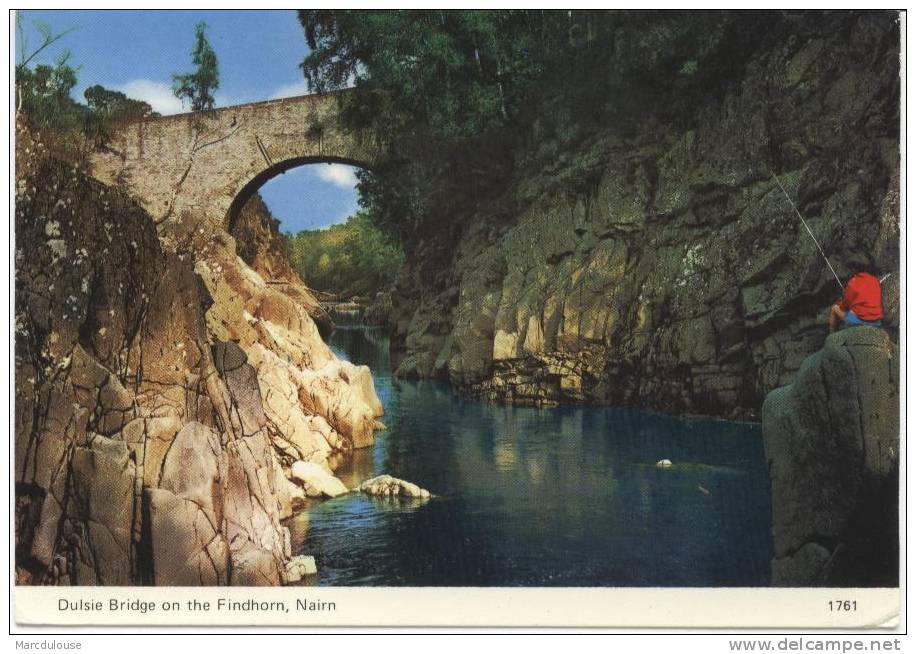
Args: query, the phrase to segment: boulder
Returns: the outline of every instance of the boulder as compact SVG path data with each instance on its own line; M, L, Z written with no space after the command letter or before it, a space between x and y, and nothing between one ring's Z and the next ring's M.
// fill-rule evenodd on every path
M294 583L299 581L306 576L316 575L318 572L314 557L307 555L296 555L291 558L286 565L284 576L284 583Z
M359 491L368 495L378 497L397 497L423 499L430 499L431 493L427 490L422 488L415 484L387 475L381 475L365 481L359 487Z
M828 336L822 349L805 359L793 384L769 392L763 407L763 435L771 481L774 553L772 582L781 586L893 584L897 574L897 533L896 493L899 458L899 351L883 330L857 326Z
M350 492L341 481L325 468L313 462L297 461L291 467L291 473L294 479L302 483L307 496L312 497L324 496L333 498Z

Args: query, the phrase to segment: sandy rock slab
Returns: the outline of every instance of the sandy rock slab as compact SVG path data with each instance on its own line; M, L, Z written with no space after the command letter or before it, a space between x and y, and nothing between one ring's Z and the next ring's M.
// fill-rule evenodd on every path
M332 498L348 493L349 491L343 482L319 464L303 461L297 461L291 467L291 473L294 479L302 484L308 497L317 497L324 496Z
M431 498L431 493L427 490L420 487L416 484L387 475L381 475L368 480L362 483L359 488L359 491L368 495L378 497L393 497L397 496L406 498L427 499Z

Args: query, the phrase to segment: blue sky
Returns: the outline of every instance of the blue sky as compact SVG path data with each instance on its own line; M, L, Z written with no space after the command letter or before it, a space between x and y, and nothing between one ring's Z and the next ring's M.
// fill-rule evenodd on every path
M177 10L136 11L118 10L30 10L21 12L29 46L35 47L42 40L32 24L36 19L49 25L55 34L70 28L77 28L38 56L37 63L50 63L63 49L71 52L70 64L79 67L73 97L82 102L84 89L95 84L125 92L128 96L147 101L163 115L188 110L171 94L171 74L190 72L195 24L204 20L208 25L207 36L216 52L220 68L220 87L216 93L217 107L308 93L299 64L309 51L294 10L263 11ZM282 230L292 232L323 227L342 221L358 208L353 169L345 166L318 164L293 169L269 181L260 191L273 214L282 221Z

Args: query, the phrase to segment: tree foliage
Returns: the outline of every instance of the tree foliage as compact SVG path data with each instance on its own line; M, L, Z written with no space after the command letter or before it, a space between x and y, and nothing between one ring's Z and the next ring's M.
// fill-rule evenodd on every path
M474 135L505 120L517 111L526 86L543 68L534 48L535 34L529 29L529 13L517 11L444 10L418 11L301 10L299 14L311 51L301 65L311 89L320 92L354 86L360 90L360 103L350 110L365 122L380 121L404 126L411 122L447 138Z
M103 145L106 141L113 125L121 121L158 115L148 103L129 98L125 94L96 85L85 89L86 105L79 103L71 95L76 84L79 68L72 65L69 51L63 51L54 58L52 63L38 63L39 55L50 46L74 30L70 29L55 34L48 25L34 20L34 26L42 38L38 46L31 50L21 16L17 12L17 62L15 70L15 85L17 100L16 117L25 121L33 128L41 132L48 143L53 146L59 156L78 158L84 156L89 149Z
M784 20L772 12L670 11L418 10L378 11L302 10L298 15L311 51L300 65L312 91L351 90L341 96L341 116L349 128L380 136L386 154L360 177L361 201L377 224L407 245L427 228L459 237L462 216L486 210L509 217L513 212L506 189L545 170L551 180L571 190L589 187L605 155L593 148L602 130L612 129L622 135L636 133L648 123L679 124L698 115L696 108L721 94L737 79L769 27ZM517 202L533 197L526 191Z
M36 49L30 49L28 37L22 23L22 13L17 11L16 18L17 46L18 53L17 58L17 68L24 68L45 49L49 47L62 38L75 30L75 28L70 28L61 32L54 34L50 26L46 23L42 21L32 21L33 27L38 31L42 38L42 42Z
M89 110L98 117L113 120L128 120L158 116L157 112L153 111L152 106L147 102L133 99L118 91L108 89L97 84L85 89L84 94Z
M403 261L403 252L389 241L381 231L375 226L367 213L359 211L344 223L321 230L305 230L287 237L287 248L292 266L309 286L324 291L339 294L345 297L371 294L389 285Z
M42 52L71 32L73 28L55 34L49 25L41 21L32 21L33 26L42 38L41 43L34 49L30 47L21 12L16 13L17 61L15 71L17 117L21 115L29 117L35 126L41 128L54 127L61 130L71 129L80 124L83 114L81 106L70 98L70 92L77 82L76 69L69 64L70 53L64 50L54 60L53 65L45 64L30 65Z
M53 65L44 64L17 67L17 76L16 80L19 112L29 117L37 127L44 129L52 128L61 131L80 128L85 115L85 109L70 97L70 92L77 83L76 70L69 63L69 52L64 52L55 59Z
M119 123L156 116L160 115L153 110L150 104L146 102L130 98L121 92L108 89L99 85L94 85L84 90L84 97L87 102L88 110L85 117L84 131L87 138L91 140L96 146L102 146L109 140L112 128Z
M536 91L561 71L593 58L601 13L530 10L431 10L371 11L303 10L298 15L311 51L301 65L310 89L320 92L349 88L353 91L341 96L343 118L348 127L384 136L386 156L360 175L361 201L378 225L404 243L420 233L424 225L453 227L451 217L474 210L474 205L505 184L514 171L513 148L524 123L539 99Z
M173 74L173 92L179 99L188 101L192 110L196 112L209 110L214 107L215 101L213 93L219 86L219 72L216 54L206 36L206 23L200 22L195 27L195 44L192 54L192 63L198 67L194 72L185 74Z

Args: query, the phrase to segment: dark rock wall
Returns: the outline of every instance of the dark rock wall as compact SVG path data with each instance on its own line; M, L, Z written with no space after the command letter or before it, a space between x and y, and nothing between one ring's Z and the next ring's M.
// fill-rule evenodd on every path
M273 279L297 280L298 276L289 264L284 252L285 244L279 230L279 221L273 217L259 194L255 193L241 208L236 216L230 219L229 232L235 239L237 253L247 264L264 276Z
M899 382L899 352L884 331L859 326L830 335L821 350L806 359L792 384L770 392L763 407L763 433L771 479L774 544L773 584L783 586L836 585L851 586L898 586L898 554Z
M644 107L644 115L607 113L597 130L571 147L539 134L536 120L528 137L540 151L540 170L532 172L529 154L519 156L520 176L471 215L461 216L463 228L455 240L433 230L413 242L392 296L391 329L395 346L405 350L399 375L443 377L481 397L515 403L601 403L634 405L667 411L757 418L766 392L792 379L804 358L823 343L828 306L840 295L838 285L770 174L776 172L840 273L845 255L862 249L873 254L884 272L898 271L899 239L899 27L893 12L770 12L736 50L729 30L731 17L715 14L704 33L699 71L716 70L704 86L676 85L660 90L633 87L641 57L651 61L665 45L640 41L631 29L608 44L612 59L591 82L611 105ZM896 277L884 285L891 330L896 329ZM574 114L558 97L544 112ZM580 164L588 168L584 181L569 170Z

